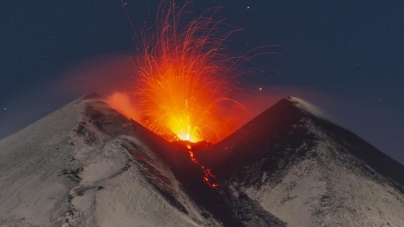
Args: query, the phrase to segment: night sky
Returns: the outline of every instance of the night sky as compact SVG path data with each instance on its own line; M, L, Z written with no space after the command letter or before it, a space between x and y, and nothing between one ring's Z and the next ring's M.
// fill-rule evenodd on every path
M269 50L277 53L259 56L245 66L253 69L244 86L263 95L257 98L263 110L271 106L275 100L263 98L269 96L279 98L291 95L300 97L320 107L335 120L401 163L404 163L404 15L404 1L376 1L372 0L360 1L345 0L339 1L316 1L226 0L196 0L187 7L196 17L212 6L223 6L214 19L223 19L235 29L245 29L229 38L228 53L236 55L264 45L280 45ZM134 27L133 31L120 1L34 1L2 0L0 7L0 139L17 131L75 99L91 91L105 94L124 85L132 69L127 56L136 54L132 35L154 22L159 0L130 0L124 1ZM175 1L181 5L185 1Z

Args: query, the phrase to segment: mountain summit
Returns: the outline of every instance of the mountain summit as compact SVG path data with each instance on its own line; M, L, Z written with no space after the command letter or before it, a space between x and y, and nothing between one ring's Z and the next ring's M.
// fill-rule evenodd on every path
M224 187L237 193L243 193L260 204L263 208L291 226L404 226L404 195L404 167L377 149L348 130L336 124L315 107L303 100L293 97L280 101L245 125L239 130L213 147L216 164L214 170L226 182Z
M292 97L282 100L249 122L227 138L215 145L204 143L192 144L185 142L169 143L136 122L128 119L105 103L101 97L93 93L74 101L17 133L0 141L0 226L46 227L89 226L298 226L404 226L404 167L351 132L335 123L313 106L303 100ZM213 173L219 186L213 188L204 181L207 171Z

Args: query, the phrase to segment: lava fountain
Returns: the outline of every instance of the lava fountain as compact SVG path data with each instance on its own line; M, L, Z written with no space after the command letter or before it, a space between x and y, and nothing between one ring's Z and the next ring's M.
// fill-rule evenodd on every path
M211 18L216 14L218 8L212 8L196 18L187 21L184 17L187 13L184 9L187 3L182 8L178 8L173 1L163 2L159 8L155 27L144 30L138 39L137 56L133 61L137 73L134 77L133 98L138 104L142 117L142 124L154 132L160 135L169 141L184 140L195 142L204 140L214 143L231 133L226 124L229 114L224 114L229 105L243 107L234 100L229 98L229 94L237 89L233 82L236 75L235 67L241 58L231 57L224 53L224 40L236 30L224 33L220 31L225 24L221 21L215 21Z
M238 74L236 69L240 62L246 60L244 57L237 57L226 55L224 43L228 37L236 31L223 32L224 22L212 20L219 7L209 9L199 17L187 20L185 16L189 13L185 10L187 3L181 8L176 6L173 0L163 1L159 6L155 26L148 29L144 29L140 36L136 36L137 46L137 56L132 60L136 71L133 79L132 98L141 117L140 123L152 131L171 142L180 140L195 143L200 141L217 142L234 131L234 121L237 117L237 111L244 109L241 104L231 98L231 94L239 89L235 84L235 80ZM203 179L206 184L212 188L217 188L220 182L211 171L203 165L195 158L192 147L188 144L187 149L191 161L200 167L204 174ZM125 8L125 4L121 1L131 25L133 30L133 25ZM130 117L131 112L125 111L126 115Z

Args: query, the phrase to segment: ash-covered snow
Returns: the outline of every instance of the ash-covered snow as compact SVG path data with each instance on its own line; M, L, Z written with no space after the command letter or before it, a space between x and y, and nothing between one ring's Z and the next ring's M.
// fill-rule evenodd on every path
M0 141L0 226L60 227L75 226L122 226L221 226L207 212L193 203L182 189L168 165L146 144L145 140L153 140L157 143L162 140L151 138L152 134L142 133L143 128L135 122L129 120L110 108L95 95L90 95L69 104L17 133Z
M314 106L296 98L290 98L283 100L257 117L213 148L220 160L215 170L228 187L233 189L234 196L244 193L251 199L258 202L261 207L290 226L404 226L404 167L352 133L332 122Z
M216 145L193 145L195 157L219 179L221 185L214 190L202 181L203 171L190 160L187 149L182 144L170 144L132 120L126 118L103 102L101 97L92 94L71 103L15 134L0 141L0 227L17 227L121 226L277 226L404 226L404 167L352 133L336 124L319 109L299 98L284 99L245 125L239 130Z
M253 199L259 201L261 206L282 220L288 223L288 226L396 226L404 226L404 195L370 167L356 158L316 127L309 119L304 126L319 138L318 143L307 152L305 159L290 167L280 183L274 185L267 181L259 189L253 186L242 189Z

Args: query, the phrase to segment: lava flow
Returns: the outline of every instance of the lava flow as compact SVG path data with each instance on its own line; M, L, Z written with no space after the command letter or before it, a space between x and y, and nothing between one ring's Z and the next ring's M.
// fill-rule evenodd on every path
M208 184L209 186L213 188L217 188L219 185L219 180L212 174L210 169L206 168L201 164L200 164L194 156L194 154L190 145L187 145L188 150L190 157L191 160L196 164L200 166L204 173L204 177L203 178L204 182ZM213 180L213 184L212 182Z
M204 140L213 143L217 142L232 132L234 125L232 121L236 112L229 106L239 106L237 102L229 98L229 93L236 90L232 80L234 76L236 61L240 58L227 56L223 53L224 47L223 42L233 31L220 35L222 21L214 22L212 18L217 9L208 10L201 16L191 20L181 20L182 16L186 14L184 8L177 8L173 1L169 1L166 5L164 1L160 7L155 28L145 30L140 38L138 48L138 54L134 62L137 73L134 78L133 99L138 102L142 117L142 124L149 129L169 141L184 140L192 142L196 142ZM229 113L231 108L234 113Z

